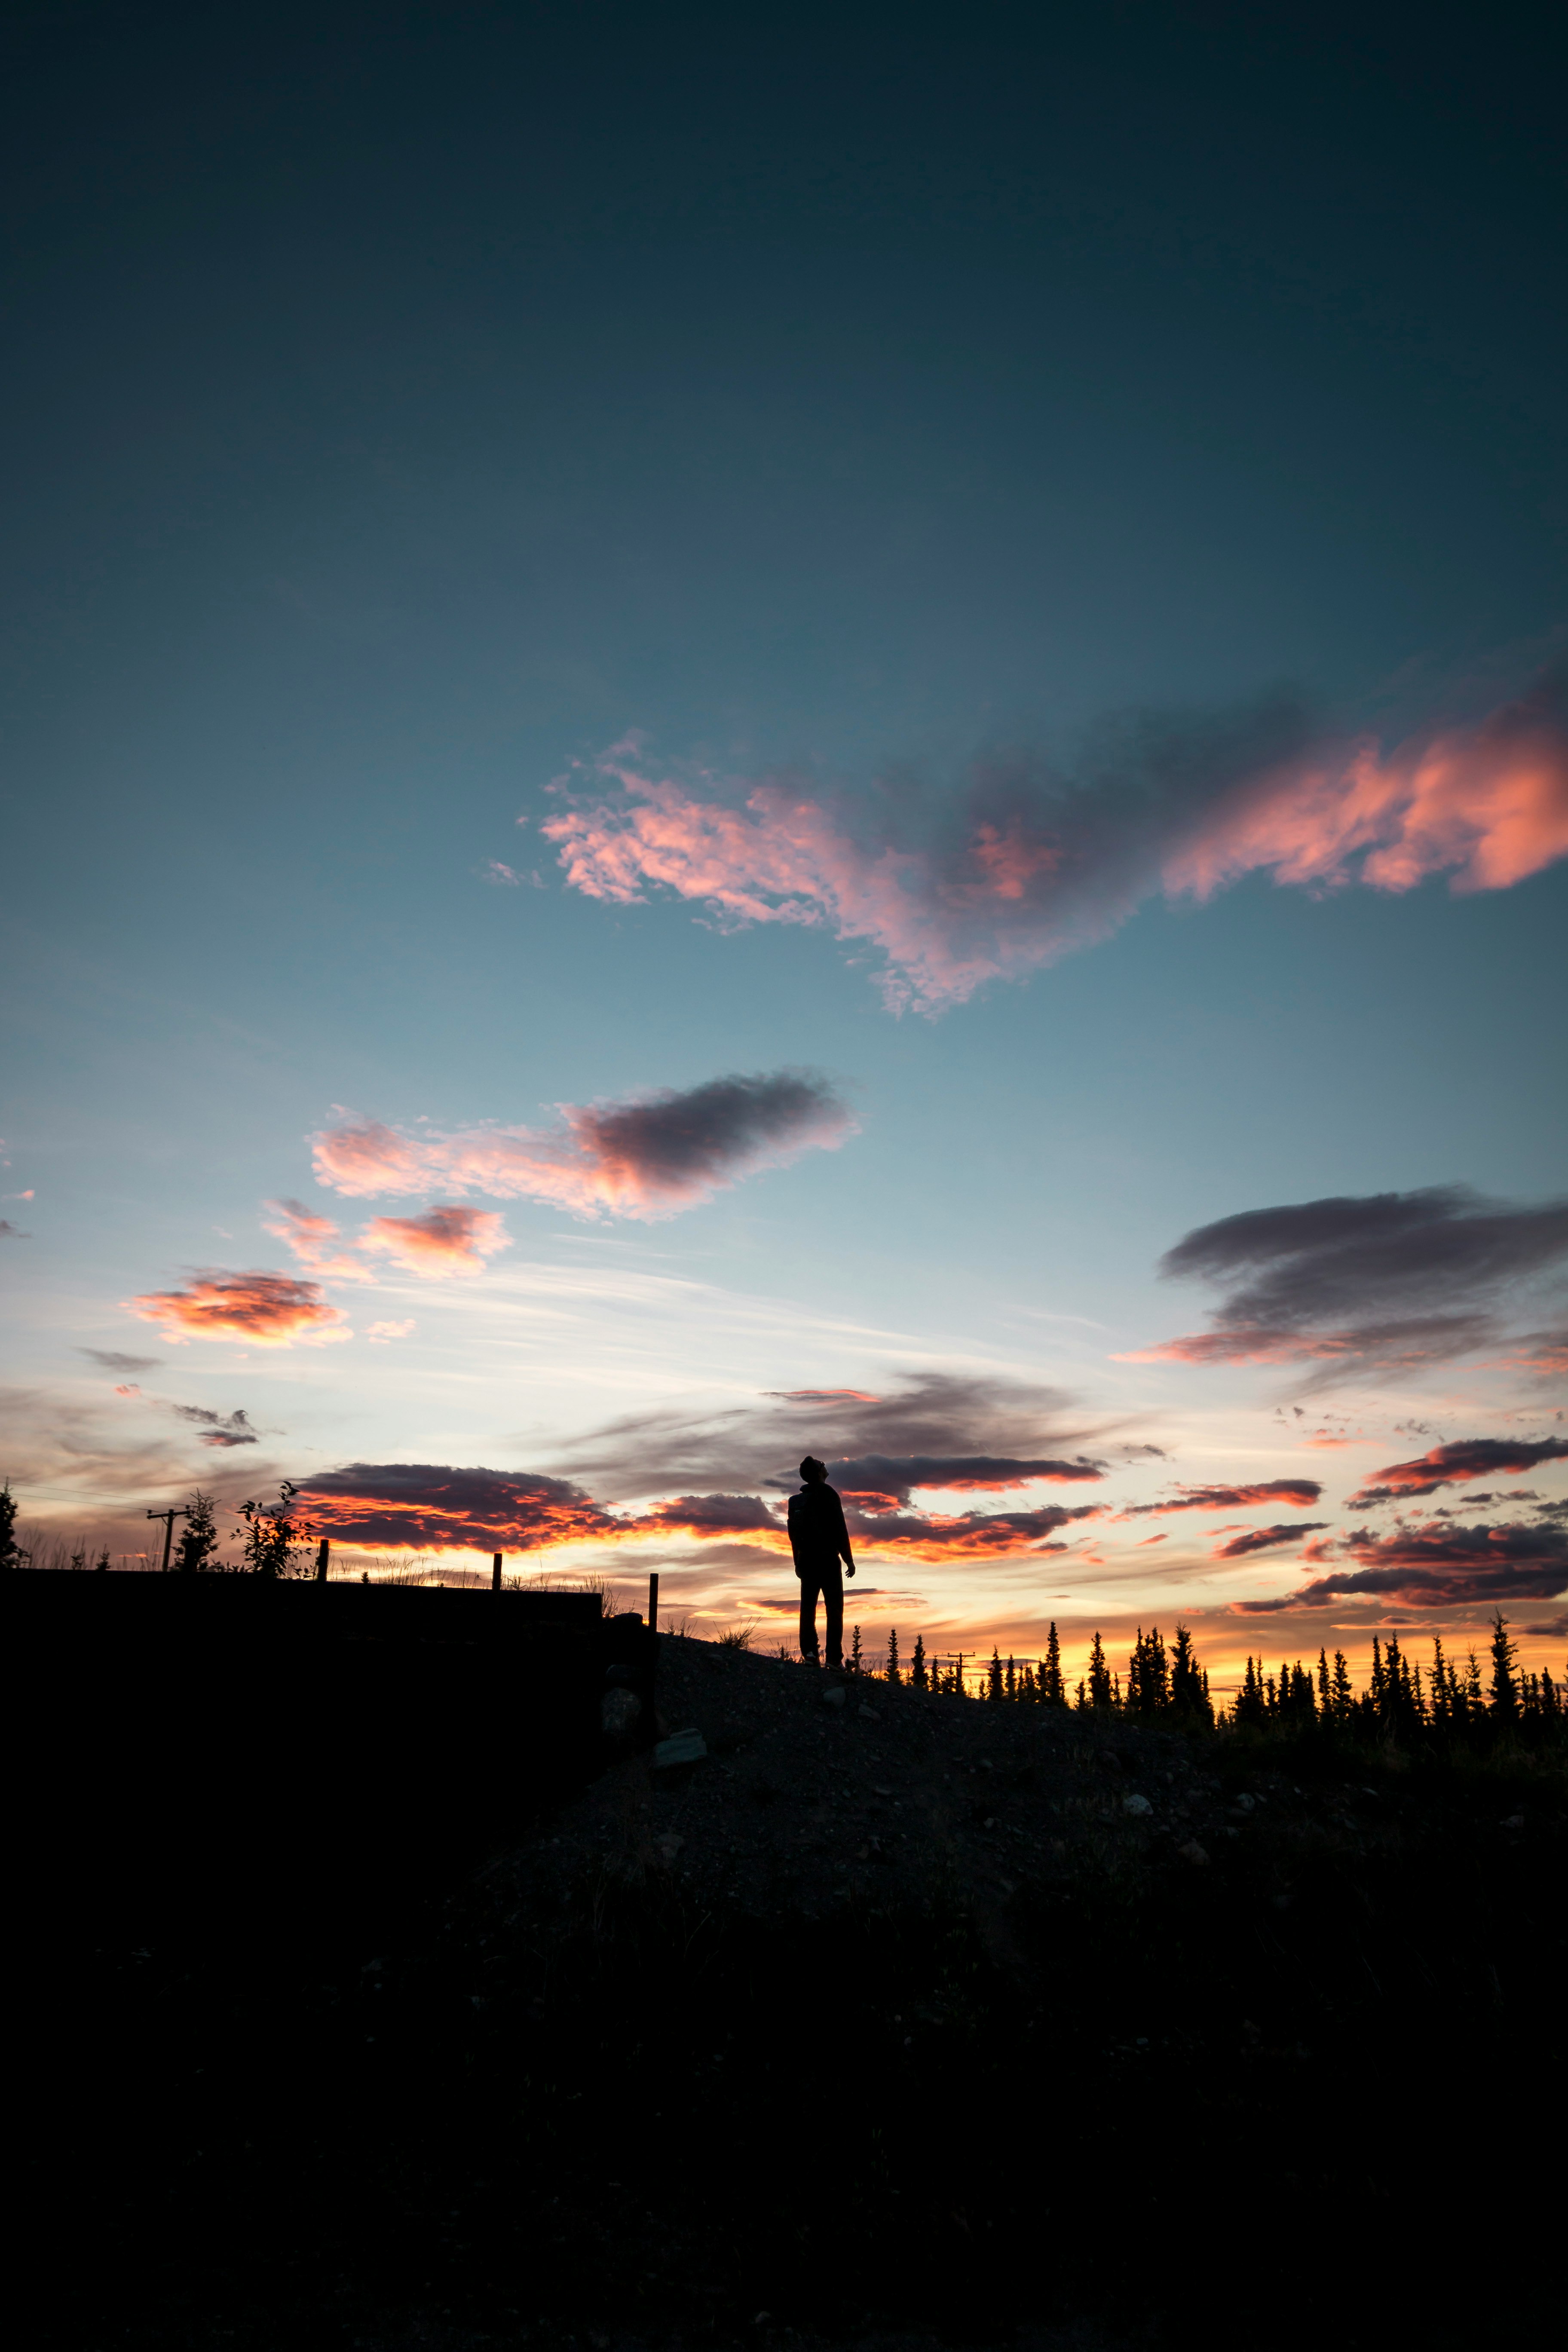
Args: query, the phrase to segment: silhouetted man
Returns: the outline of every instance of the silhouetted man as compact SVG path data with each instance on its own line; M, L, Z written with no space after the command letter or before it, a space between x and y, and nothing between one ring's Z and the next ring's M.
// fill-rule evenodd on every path
M808 1455L799 1465L803 1486L788 1499L788 1525L795 1572L800 1581L799 1647L804 1661L818 1662L815 1609L819 1591L824 1602L827 1664L831 1667L842 1665L843 1591L840 1561L853 1578L855 1567L840 1497L826 1481L826 1465Z

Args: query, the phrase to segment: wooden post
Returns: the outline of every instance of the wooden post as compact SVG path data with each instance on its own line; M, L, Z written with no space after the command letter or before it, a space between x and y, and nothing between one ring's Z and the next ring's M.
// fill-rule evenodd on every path
M319 1543L315 1573L315 1580L325 1583L328 1580L330 1550L330 1538L322 1538Z
M658 1575L657 1571L650 1573L649 1580L647 1621L649 1634L657 1633L658 1626Z
M182 1507L168 1509L163 1512L149 1509L146 1514L149 1520L161 1519L165 1525L165 1533L162 1562L162 1572L168 1573L170 1563L173 1524L176 1517L188 1516L187 1510Z
M492 1591L499 1592L502 1590L502 1569L503 1554L498 1551L492 1558Z

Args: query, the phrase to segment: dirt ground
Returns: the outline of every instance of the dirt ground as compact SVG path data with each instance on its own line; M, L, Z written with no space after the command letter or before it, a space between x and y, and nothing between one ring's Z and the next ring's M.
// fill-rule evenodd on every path
M536 1913L605 1883L640 1884L664 1876L689 1895L743 1915L818 1916L852 1904L960 1903L1004 1938L1005 1906L1024 1890L1068 1900L1075 1881L1159 1869L1205 1870L1267 1829L1269 1843L1310 1852L1374 1841L1391 1821L1388 1801L1348 1780L1303 1791L1277 1772L1256 1771L1224 1785L1183 1737L1061 1709L937 1696L695 1640L664 1636L658 1705L668 1730L699 1729L710 1752L700 1763L658 1770L646 1753L626 1756L551 1822L540 1843L522 1848L499 1867Z

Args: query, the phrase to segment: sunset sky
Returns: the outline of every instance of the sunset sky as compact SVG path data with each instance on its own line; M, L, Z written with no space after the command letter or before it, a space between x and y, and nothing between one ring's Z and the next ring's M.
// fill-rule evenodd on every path
M865 1641L1037 1654L1054 1619L1076 1675L1091 1633L1185 1621L1222 1687L1247 1654L1367 1656L1374 1632L1466 1647L1500 1606L1531 1660L1568 1652L1568 481L1560 86L1514 17L1436 9L1398 40L1353 10L391 7L36 12L15 36L7 96L5 1011L0 1465L35 1536L144 1552L148 1513L205 1486L227 1507L300 1481L345 1572L409 1551L437 1566L609 1578L634 1604L652 1567L675 1615L785 1639L795 1600L781 1514L804 1451L826 1459L855 1529Z

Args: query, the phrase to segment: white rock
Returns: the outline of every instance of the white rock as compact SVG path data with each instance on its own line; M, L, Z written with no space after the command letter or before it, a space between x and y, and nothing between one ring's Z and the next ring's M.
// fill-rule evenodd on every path
M1152 1807L1149 1800L1142 1795L1134 1793L1127 1796L1123 1799L1123 1809L1126 1813L1135 1816L1146 1816L1152 1813Z

